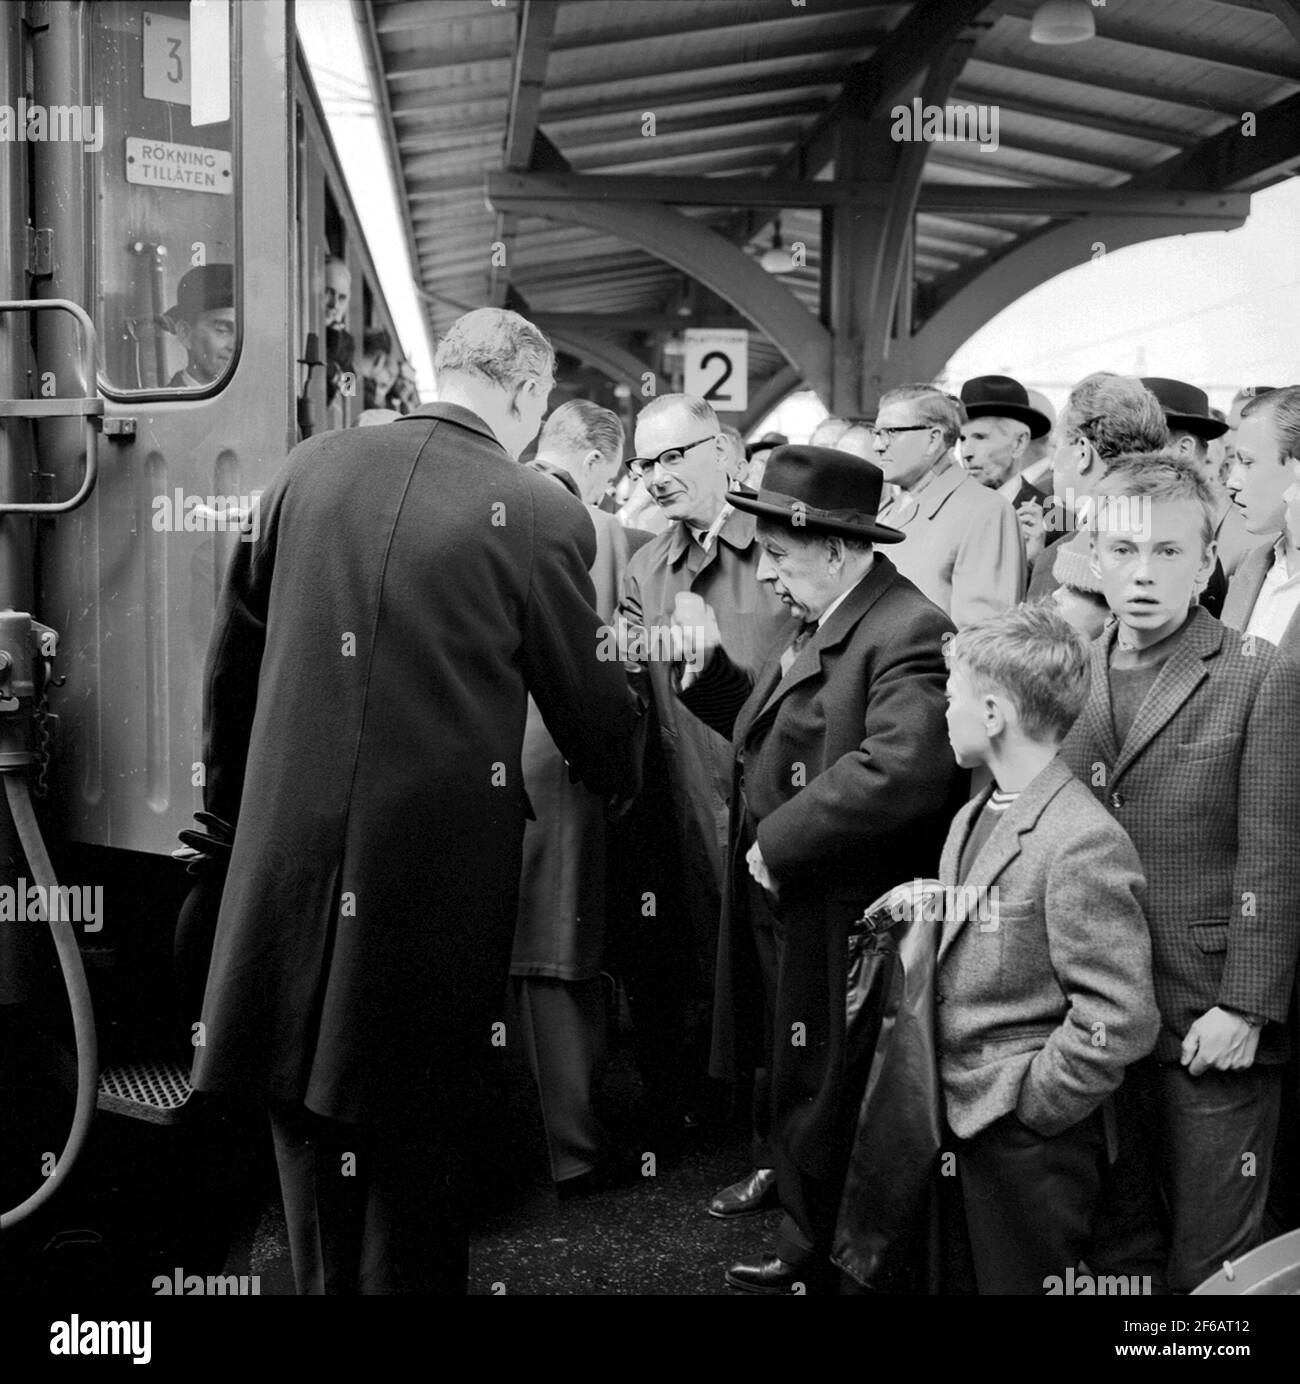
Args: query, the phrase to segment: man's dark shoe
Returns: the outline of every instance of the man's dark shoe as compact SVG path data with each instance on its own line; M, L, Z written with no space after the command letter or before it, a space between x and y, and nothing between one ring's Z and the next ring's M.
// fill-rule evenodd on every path
M777 1187L777 1175L775 1169L761 1168L716 1194L709 1204L708 1211L711 1216L724 1219L741 1218L778 1208L780 1204Z
M729 1287L756 1294L793 1294L799 1284L801 1292L813 1289L811 1265L800 1266L792 1264L775 1255L768 1255L757 1261L733 1264L726 1272L725 1281Z

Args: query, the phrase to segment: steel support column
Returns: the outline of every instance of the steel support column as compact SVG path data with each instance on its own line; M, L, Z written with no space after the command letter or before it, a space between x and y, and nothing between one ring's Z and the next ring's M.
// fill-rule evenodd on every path
M881 390L900 381L890 378L897 324L910 322L912 244L916 207L929 146L925 141L896 141L891 136L892 123L887 114L869 123L846 111L836 125L835 181L864 179L869 175L891 184L891 199L885 207L835 206L831 211L831 253L822 257L830 272L829 304L835 349L831 412L843 416L874 414ZM931 64L918 90L923 106L942 105L961 73L974 45L973 38L955 41Z

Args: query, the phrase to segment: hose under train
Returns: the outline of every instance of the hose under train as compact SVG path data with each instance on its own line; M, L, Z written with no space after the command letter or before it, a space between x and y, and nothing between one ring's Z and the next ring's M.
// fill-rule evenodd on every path
M77 942L70 921L53 917L56 911L52 906L46 910L71 1007L77 1059L77 1087L75 1111L68 1138L52 1173L40 1188L15 1207L0 1214L0 1232L8 1231L29 1217L51 1197L65 1181L86 1143L96 1106L98 1078L97 1039L90 991ZM25 776L11 772L3 774L8 806L34 881L45 889L48 899L56 898L57 880L36 819Z

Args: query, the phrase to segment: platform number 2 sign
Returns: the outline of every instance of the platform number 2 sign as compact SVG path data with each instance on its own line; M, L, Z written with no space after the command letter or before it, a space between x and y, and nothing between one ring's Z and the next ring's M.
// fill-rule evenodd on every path
M684 392L702 397L719 413L744 412L748 406L747 388L748 372L748 333L743 330L689 329L684 334Z

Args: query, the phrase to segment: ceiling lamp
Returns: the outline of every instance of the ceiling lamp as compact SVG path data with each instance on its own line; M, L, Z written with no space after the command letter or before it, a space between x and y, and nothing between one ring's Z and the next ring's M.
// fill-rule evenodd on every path
M1092 6L1088 0L1044 0L1033 16L1030 38L1032 42L1049 45L1061 45L1085 41L1094 37L1096 32Z
M760 257L760 268L771 274L789 273L793 267L790 253L783 248L780 230L780 222L779 217L774 224L773 244Z

